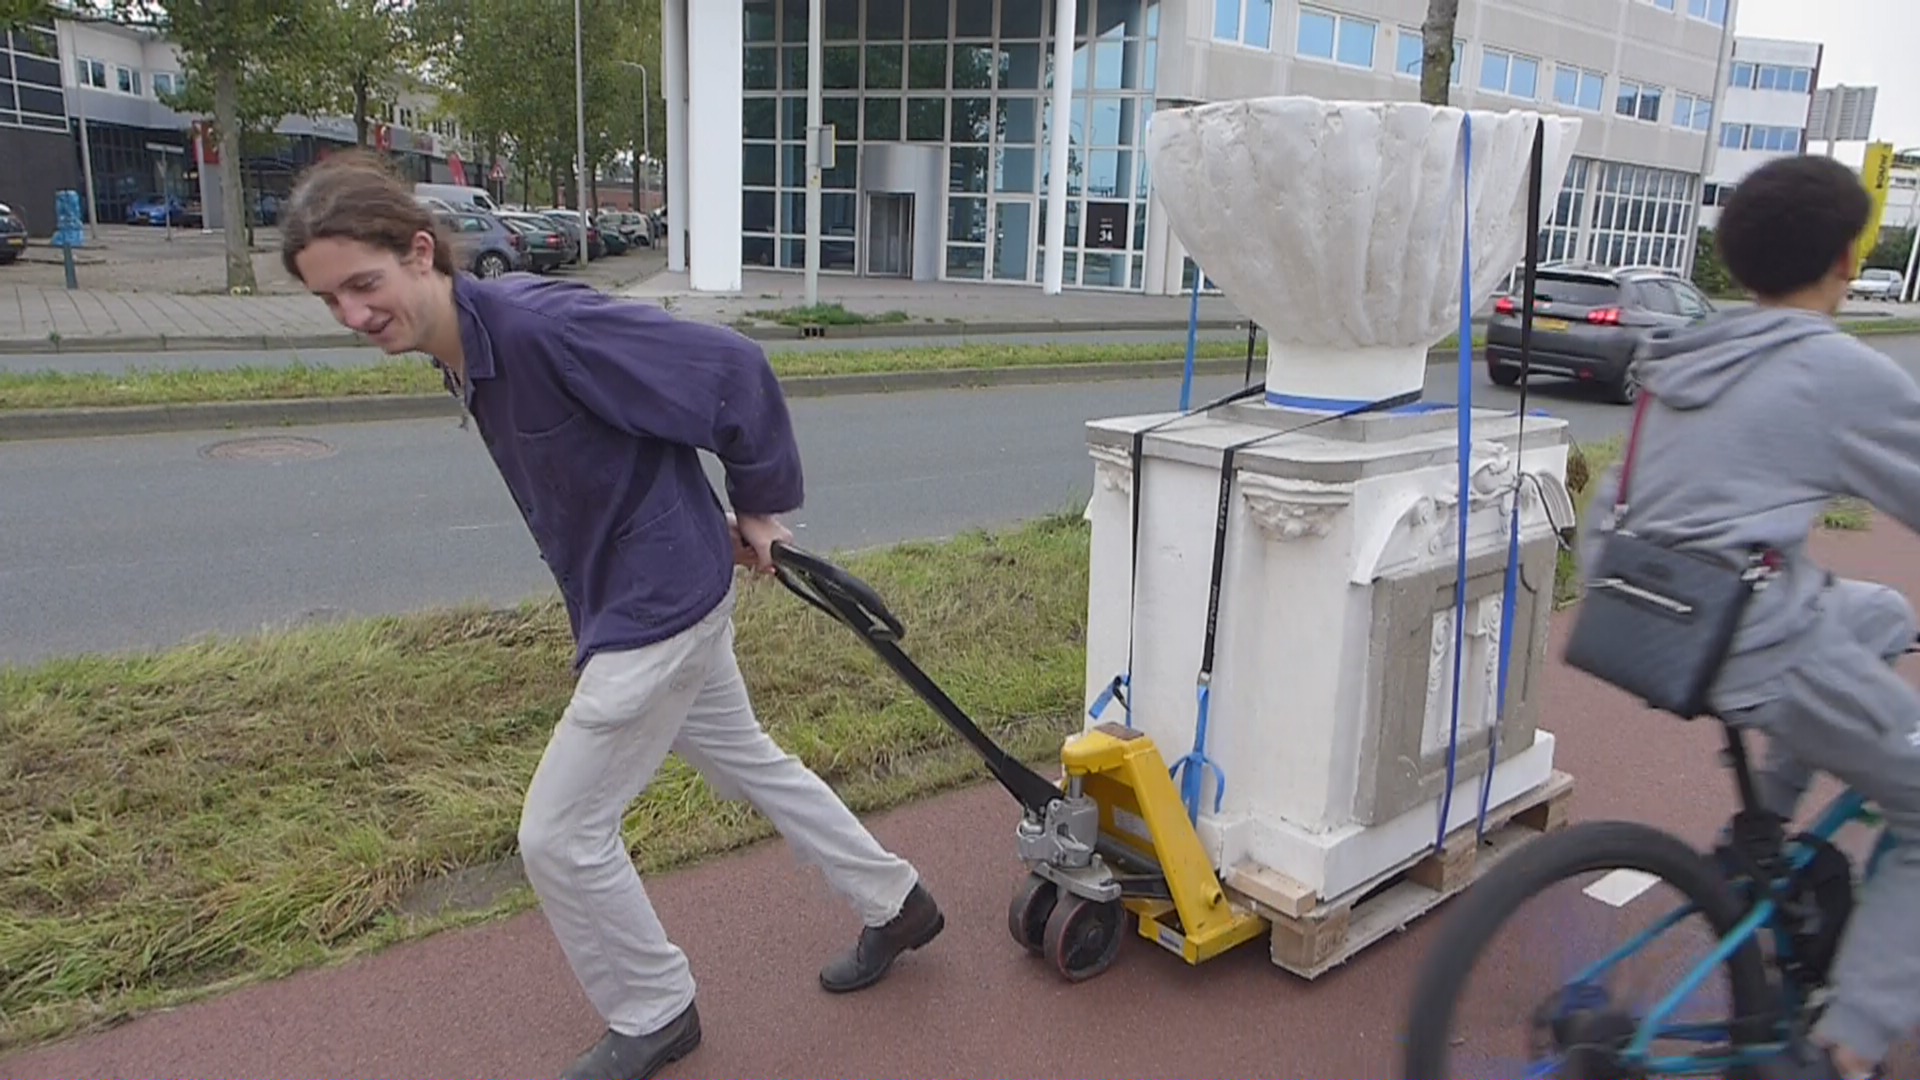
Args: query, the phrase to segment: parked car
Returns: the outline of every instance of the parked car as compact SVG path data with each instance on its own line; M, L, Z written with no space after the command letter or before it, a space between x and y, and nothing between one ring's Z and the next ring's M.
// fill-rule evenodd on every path
M1690 324L1716 311L1712 303L1689 282L1666 270L1646 267L1611 269L1597 266L1560 263L1541 268L1536 275L1530 371L1602 384L1616 402L1630 404L1637 399L1639 386L1630 366L1638 343L1653 329ZM1521 377L1521 294L1500 297L1486 329L1486 361L1491 380L1502 386L1516 385Z
M130 202L126 212L125 221L126 225L166 225L169 221L176 226L184 225L188 216L186 203L178 197L150 194Z
M463 265L478 277L495 278L507 273L524 269L526 265L526 240L521 234L509 228L492 214L475 212L443 213L436 214L439 224L453 237L456 265Z
M23 217L17 214L9 204L0 203L0 265L12 264L26 250L29 240L28 228Z
M579 212L569 209L548 209L539 212L544 216L570 232L577 238L581 230ZM597 227L589 223L587 227L588 245L587 257L589 261L604 258L607 253L603 237Z
M654 239L651 224L646 215L635 211L605 210L597 215L596 223L603 231L613 233L618 232L628 247L643 246L652 247Z
M1897 301L1903 292L1903 275L1894 269L1866 269L1850 283L1849 296L1868 300Z
M577 240L546 217L534 214L504 212L496 216L504 223L521 234L526 242L526 260L528 268L537 273L547 273L560 266L572 263L577 257Z

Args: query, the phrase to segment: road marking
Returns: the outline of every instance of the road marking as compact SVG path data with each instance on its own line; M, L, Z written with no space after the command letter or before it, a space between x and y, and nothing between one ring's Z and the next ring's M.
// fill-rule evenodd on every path
M1660 879L1655 875L1631 869L1616 869L1582 891L1587 895L1617 908L1622 908L1636 899Z

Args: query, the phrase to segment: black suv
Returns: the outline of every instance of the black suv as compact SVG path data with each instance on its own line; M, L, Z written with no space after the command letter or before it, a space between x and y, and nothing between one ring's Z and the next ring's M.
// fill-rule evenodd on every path
M1717 309L1690 282L1659 268L1612 268L1558 263L1537 270L1530 371L1601 383L1617 403L1630 404L1637 399L1638 384L1630 368L1636 347L1646 333L1661 327L1683 326L1708 316ZM1502 386L1516 385L1521 378L1521 304L1525 297L1518 293L1499 298L1486 330L1486 358L1490 379Z

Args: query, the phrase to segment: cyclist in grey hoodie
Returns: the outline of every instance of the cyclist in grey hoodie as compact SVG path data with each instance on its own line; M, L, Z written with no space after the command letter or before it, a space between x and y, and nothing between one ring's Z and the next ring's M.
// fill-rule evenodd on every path
M1836 325L1871 205L1853 171L1825 157L1795 157L1773 161L1747 176L1724 209L1716 240L1729 271L1758 301L1755 306L1651 336L1636 365L1646 410L1634 468L1631 513L1635 530L1651 541L1739 558L1755 543L1771 546L1785 559L1779 576L1753 600L1714 690L1714 708L1725 721L1767 734L1771 751L1758 783L1769 810L1790 816L1816 769L1829 773L1876 802L1898 844L1860 897L1831 974L1835 995L1803 1048L1778 1075L1871 1078L1893 1045L1920 1022L1920 921L1912 913L1920 894L1920 697L1890 667L1917 636L1915 611L1897 591L1871 583L1837 578L1813 562L1805 547L1832 498L1854 495L1913 529L1920 529L1920 388L1903 369ZM1583 562L1591 566L1601 530L1609 527L1618 466L1598 484L1583 534Z

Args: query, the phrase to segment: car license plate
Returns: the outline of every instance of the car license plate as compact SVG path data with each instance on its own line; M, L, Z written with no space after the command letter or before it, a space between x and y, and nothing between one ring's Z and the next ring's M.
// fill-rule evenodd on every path
M1540 318L1537 324L1540 329L1549 331L1560 332L1570 329L1570 324L1567 320L1552 318Z

